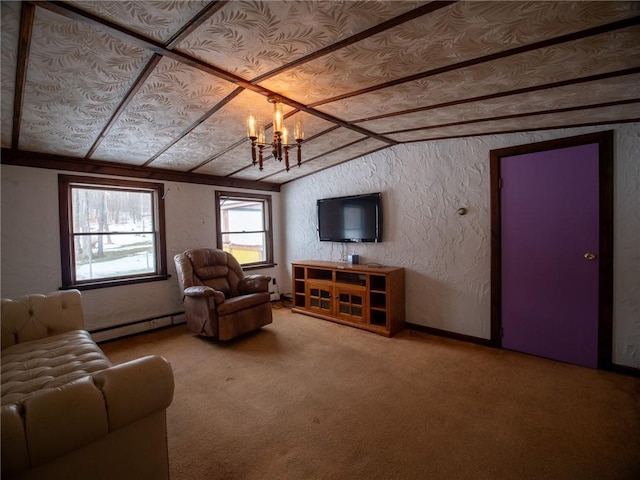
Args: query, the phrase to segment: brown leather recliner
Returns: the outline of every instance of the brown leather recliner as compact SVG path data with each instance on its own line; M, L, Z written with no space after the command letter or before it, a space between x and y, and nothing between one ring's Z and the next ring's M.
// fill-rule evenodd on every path
M197 334L221 340L228 340L257 329L272 322L272 311L268 286L271 277L263 275L245 275L237 260L230 253L217 249L193 249L174 256L180 286L183 296L186 320L189 329Z

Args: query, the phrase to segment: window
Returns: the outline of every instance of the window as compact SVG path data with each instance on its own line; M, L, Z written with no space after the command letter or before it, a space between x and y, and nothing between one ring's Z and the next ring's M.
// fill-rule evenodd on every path
M230 192L216 192L217 218L217 247L233 255L244 268L273 266L273 243L271 227L271 195L264 195Z
M76 288L85 289L167 279L167 274L164 220L163 185L159 184L77 176L59 175L59 195L62 273L63 288Z

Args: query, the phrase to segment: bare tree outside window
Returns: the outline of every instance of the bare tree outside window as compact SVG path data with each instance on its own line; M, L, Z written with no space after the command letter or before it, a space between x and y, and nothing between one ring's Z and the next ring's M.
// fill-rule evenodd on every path
M64 225L63 275L66 285L76 285L96 283L103 285L105 281L128 279L147 279L159 275L166 275L166 265L164 249L164 221L161 217L162 185L137 182L120 182L60 175L60 186L67 194L61 196L61 229ZM64 215L69 221L63 221Z

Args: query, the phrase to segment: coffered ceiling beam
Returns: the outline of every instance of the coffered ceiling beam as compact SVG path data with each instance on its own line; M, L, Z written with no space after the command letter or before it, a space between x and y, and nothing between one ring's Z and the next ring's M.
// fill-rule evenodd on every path
M239 87L233 91L189 126L183 130L180 134L177 135L175 139L166 145L142 165L147 166L188 135L192 131L226 105L237 96L245 90ZM189 171L194 170L211 161L211 159L209 159ZM244 142L247 139L243 139Z
M20 31L18 45L14 98L12 126L12 148L18 148L19 144L21 124L22 112L24 100L24 90L26 82L28 60L35 13L34 6L27 4L21 4Z
M159 168L143 167L112 162L84 159L60 155L1 148L2 164L68 171L105 175L120 176L160 181L168 181L229 187L268 191L280 191L279 185L267 182L229 178L203 174L199 174Z
M229 2L229 0L220 0L218 1L212 1L206 6L189 21L164 44L167 49L174 49L179 43L185 39L211 17Z
M118 120L129 104L151 74L159 62L162 58L162 56L154 53L143 70L134 82L134 83L124 96L120 103L103 128L91 147L84 157L88 159L91 158L101 143Z
M452 1L434 1L409 11L342 40L313 52L296 60L290 62L260 76L253 79L251 82L255 84L281 73L287 70L298 67L306 63L348 46L354 44L372 36L402 24L456 3L457 0Z
M481 133L474 133L473 136L478 137L500 135L515 133L560 130L604 125L605 126L610 126L613 124L618 124L635 123L640 121L640 117L636 118L619 120L607 120L594 122L587 119L581 122L551 126L531 127L531 126L515 128L488 130ZM470 138L468 132L454 135L446 135L435 137L414 139L403 142L403 144L430 142L440 140L448 140L462 138ZM491 122L491 119L486 120Z
M362 157L385 149L390 147L388 146L383 146L374 149L370 151L364 153L360 153L337 163L312 171L304 175L296 177L296 178L288 181L282 182L281 185L287 184L294 180L297 180L304 177L318 173L336 166ZM284 169L279 171L268 175L259 179L261 181L274 176L285 171ZM311 159L314 160L320 158L325 155L321 155ZM353 143L357 143L366 140L365 138Z
M394 86L461 69L531 51L581 39L639 25L640 21L640 15L626 19L568 34L536 42L511 49L501 51L419 73L355 91L349 92L309 104L310 108L361 95Z
M73 5L64 2L40 1L31 3L67 18L97 27L123 41L131 43L149 51L171 58L227 81L237 84L246 88L251 87L250 83L238 76L183 53L174 50L155 40L108 21L88 12L84 11Z
M496 116L489 118L480 118L468 120L424 126L385 132L388 135L418 131L422 131L455 126L459 126L478 123L505 120L543 115L547 115L564 113L588 109L604 108L608 107L640 103L640 99L629 99L625 100L606 102L595 104L590 104L554 109L550 109L506 115Z
M640 66L632 68L571 79L529 87L490 94L456 100L410 109L354 120L353 123L359 123L386 118L405 115L425 111L464 104L488 100L529 93L544 90L573 85L640 73Z
M44 2L30 2L36 5L73 20L93 25L105 30L119 39L132 43L161 55L168 57L202 71L267 97L272 96L278 96L282 102L294 108L365 135L390 144L396 144L397 142L328 114L316 110L278 93L250 82L232 73L219 68L184 53L168 48L161 43L103 19L69 4L62 2L42 1Z
M154 70L163 56L155 52L143 70L127 93L125 95L116 109L85 156L85 158L91 158L100 144L125 110L136 94ZM166 48L171 48L188 36L188 35L227 3L226 1L220 1L218 2L212 2L202 10L189 22L175 34L169 40L165 45ZM164 150L157 154L144 164L145 167L154 159L161 154Z

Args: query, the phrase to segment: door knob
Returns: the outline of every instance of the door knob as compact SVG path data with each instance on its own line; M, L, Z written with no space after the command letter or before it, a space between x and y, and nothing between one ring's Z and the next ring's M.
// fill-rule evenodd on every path
M589 252L588 252L584 254L584 258L589 261L591 261L595 260L596 256L596 254Z

